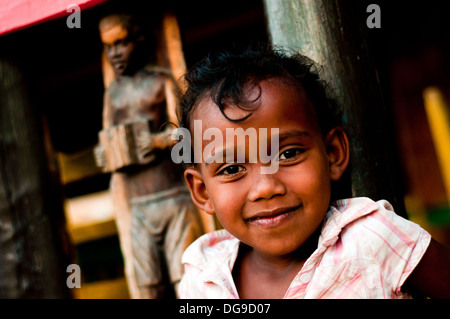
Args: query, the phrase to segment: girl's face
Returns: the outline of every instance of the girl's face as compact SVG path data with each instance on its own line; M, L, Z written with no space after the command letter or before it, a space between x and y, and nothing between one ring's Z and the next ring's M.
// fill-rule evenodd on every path
M200 101L193 113L193 120L201 120L203 132L208 128L218 128L226 137L226 128L255 128L258 133L260 128L266 128L269 133L273 127L279 129L278 169L274 174L261 174L261 166L268 166L258 159L257 163L236 161L232 162L206 164L203 158L196 168L186 170L185 177L195 203L203 210L210 214L215 214L223 227L244 243L261 253L269 255L283 256L295 252L314 232L320 225L329 206L331 181L339 179L348 162L336 165L337 160L348 153L348 149L343 149L340 144L347 141L345 134L339 129L334 129L324 138L317 122L315 112L301 87L292 85L277 79L273 79L260 82L261 95L257 102L258 106L247 119L238 123L231 122L224 117L217 106L209 97ZM229 118L242 118L247 113L234 105L229 105L224 109ZM247 157L249 148L248 141L242 145L229 145L236 142L223 139L223 149L245 147ZM258 96L258 89L249 87L248 96ZM206 140L203 144L203 149L212 141ZM267 144L271 146L270 139Z

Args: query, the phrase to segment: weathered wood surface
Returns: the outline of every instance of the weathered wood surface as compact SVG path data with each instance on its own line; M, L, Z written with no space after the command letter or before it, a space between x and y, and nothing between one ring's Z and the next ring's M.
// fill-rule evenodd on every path
M6 58L0 58L0 298L66 298L71 296L66 284L68 260L67 251L64 246L69 244L65 231L62 201L56 194L49 175L40 119L27 94L28 89L21 70L17 64Z
M141 121L125 124L119 124L99 132L99 141L103 146L105 154L105 165L102 169L106 172L112 172L128 166L145 164L150 162L150 158L145 158L137 149L137 138L142 133L150 132L149 123L146 121Z
M375 200L386 199L390 201L399 215L406 216L399 177L398 161L393 130L390 125L391 117L384 100L377 71L368 47L366 18L370 15L366 11L367 2L361 1L295 0L291 1L277 0L264 0L269 32L273 44L299 51L312 59L322 67L322 77L329 82L344 110L344 122L351 144L351 164L350 169L351 191L349 195L370 197Z
M169 67L172 72L174 79L180 90L185 90L185 86L183 82L179 80L186 70L186 65L183 53L182 44L179 27L176 16L171 12L166 12L163 17L161 37L162 41L160 45L160 58L162 65ZM168 120L173 123L178 124L176 113L176 104L174 83L171 81L167 81L166 90Z
M446 192L447 202L450 206L450 115L449 108L445 100L443 93L436 87L427 87L423 94L425 109L433 140L440 168L442 173L442 177Z
M162 64L171 68L175 83L169 80L165 87L166 91L168 121L179 125L176 110L175 82L179 89L183 92L186 88L186 84L181 79L186 70L186 64L183 51L179 27L177 19L173 12L166 12L163 17L161 37L162 43L160 43L159 57ZM200 214L205 232L211 232L221 227L216 217L207 214L199 209ZM173 140L171 144L175 144Z

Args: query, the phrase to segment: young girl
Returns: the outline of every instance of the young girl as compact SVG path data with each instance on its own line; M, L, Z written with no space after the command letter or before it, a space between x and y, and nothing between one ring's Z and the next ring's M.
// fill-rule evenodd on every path
M239 52L226 52L209 56L189 70L185 77L189 87L180 102L181 125L192 133L192 142L199 142L195 135L211 127L225 137L230 130L242 129L246 132L277 129L267 137L269 148L273 139L277 139L277 149L271 149L268 154L276 153L277 171L266 174L260 169L271 164L266 161L249 159L255 145L247 139L217 139L214 150L215 160L198 159L198 151L192 160L193 165L185 170L185 177L195 204L206 213L216 215L224 229L200 237L184 253L185 274L180 284L179 293L181 298L401 298L410 297L409 292L419 292L427 296L446 298L450 297L450 250L434 241L428 233L417 225L395 214L391 205L383 199L376 202L368 198L356 198L337 200L333 197L335 183L341 179L349 163L349 143L345 132L340 126L341 113L314 69L313 62L298 54L292 56L267 48L254 48ZM208 139L200 138L202 151L212 142ZM235 155L240 148L246 151L243 159ZM194 120L202 129L194 129ZM266 138L259 132L258 139Z

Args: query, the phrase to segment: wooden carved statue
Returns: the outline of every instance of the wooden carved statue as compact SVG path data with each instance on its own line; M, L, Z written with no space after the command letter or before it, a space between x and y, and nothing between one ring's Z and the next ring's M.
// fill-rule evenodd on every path
M132 298L165 298L176 297L177 285L183 273L181 256L185 249L191 242L204 233L203 226L199 212L192 202L184 181L182 169L171 160L170 151L174 143L170 136L174 126L167 125L170 120L168 105L170 100L168 86L173 87L174 82L169 68L149 63L148 48L152 47L146 40L146 34L132 15L117 14L104 17L98 25L106 59L112 67L114 75L112 81L105 90L103 116L103 128L99 135L99 144L95 150L97 165L101 166L105 172L111 172L111 182L110 189L116 209L116 218L125 264L125 273Z

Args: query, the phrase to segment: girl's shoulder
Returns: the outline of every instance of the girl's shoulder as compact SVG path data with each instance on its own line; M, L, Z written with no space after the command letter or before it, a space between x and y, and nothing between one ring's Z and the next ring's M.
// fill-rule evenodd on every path
M353 198L335 202L330 207L322 233L322 244L328 246L333 259L345 260L356 259L369 261L379 265L388 273L397 268L409 272L414 268L425 252L431 240L430 234L417 224L396 214L391 204L385 200L374 201L368 198Z
M218 262L230 257L231 256L237 254L239 244L239 240L237 239L224 229L220 229L203 235L194 241L185 251L182 258L182 262L185 264L189 264L201 268L210 265L212 260Z

